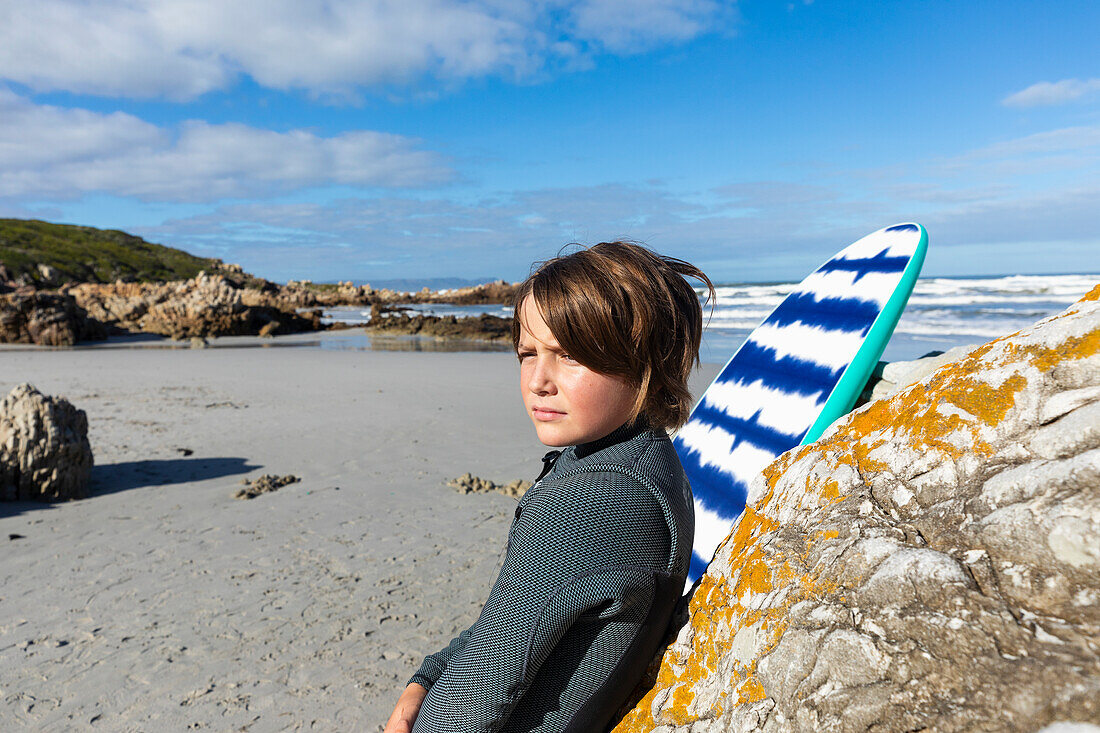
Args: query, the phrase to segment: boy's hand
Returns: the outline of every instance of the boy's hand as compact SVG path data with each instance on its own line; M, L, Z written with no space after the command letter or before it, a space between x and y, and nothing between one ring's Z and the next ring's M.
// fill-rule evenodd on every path
M411 733L412 727L428 690L417 683L410 683L400 697L382 733Z

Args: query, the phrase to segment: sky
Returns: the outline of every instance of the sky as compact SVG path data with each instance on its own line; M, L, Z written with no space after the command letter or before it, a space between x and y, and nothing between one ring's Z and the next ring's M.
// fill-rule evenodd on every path
M716 281L799 280L838 249L876 229L903 221L919 221L930 233L925 275L1100 272L1100 4L1092 0L1021 1L545 0L0 0L0 215L125 230L203 256L219 257L272 280L522 279L533 263L556 255L564 245L628 238L697 264Z

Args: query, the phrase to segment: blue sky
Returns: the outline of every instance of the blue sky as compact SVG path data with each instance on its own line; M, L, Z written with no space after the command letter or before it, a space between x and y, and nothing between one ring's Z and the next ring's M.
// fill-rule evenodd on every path
M554 255L565 243L631 238L696 263L718 280L799 279L833 252L863 234L898 221L917 220L930 230L927 275L1100 271L1100 52L1095 41L1100 2L1078 2L714 2L710 0L235 0L41 0L0 5L0 214L128 230L203 255L221 257L271 279L522 278L533 261Z

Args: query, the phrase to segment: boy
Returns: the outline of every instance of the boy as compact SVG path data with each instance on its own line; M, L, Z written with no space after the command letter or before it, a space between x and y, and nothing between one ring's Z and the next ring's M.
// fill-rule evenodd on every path
M630 242L603 243L543 263L519 288L514 309L513 342L520 364L520 393L541 442L565 450L547 453L545 470L518 505L504 563L479 619L443 650L426 658L401 696L384 733L484 731L584 732L603 730L638 681L661 642L683 587L691 555L694 523L691 490L665 430L685 423L692 403L686 380L698 357L703 318L698 298L685 276L705 283L713 299L713 286L702 272L686 262L661 256Z

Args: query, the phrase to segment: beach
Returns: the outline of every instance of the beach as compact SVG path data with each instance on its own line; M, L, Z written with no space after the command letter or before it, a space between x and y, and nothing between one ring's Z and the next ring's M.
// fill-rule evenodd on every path
M2 348L1 391L26 381L87 411L95 464L88 499L52 504L0 503L0 538L9 548L0 578L0 727L46 730L379 730L418 663L476 618L499 566L517 499L497 494L460 494L443 483L468 472L500 483L538 475L543 453L518 396L516 363L510 353L428 353L285 347L296 337L219 339L235 346L184 350L169 341L125 341L78 349ZM293 474L302 480L250 500L234 499L242 478ZM691 389L698 395L720 368L710 363L695 373Z
M369 335L357 328L269 337L235 336L180 341L137 333L75 348L0 346L0 391L28 381L45 394L64 397L86 412L95 459L88 499L58 503L0 503L0 540L9 550L0 579L0 729L207 730L380 730L400 692L425 655L437 651L477 617L501 562L517 499L497 493L461 493L444 484L467 473L501 484L537 476L546 447L538 442L518 396L518 367L507 343ZM946 328L920 341L957 308L987 308L983 328L1003 328L1065 297L1061 276L1010 294L1011 279L978 286L997 292L965 292L971 283L925 284L914 310L887 349L886 359L913 358L931 349L984 340L977 334ZM729 289L704 339L704 363L690 383L699 396L739 341L741 323L779 294ZM248 500L235 498L243 483L266 475L301 479Z

